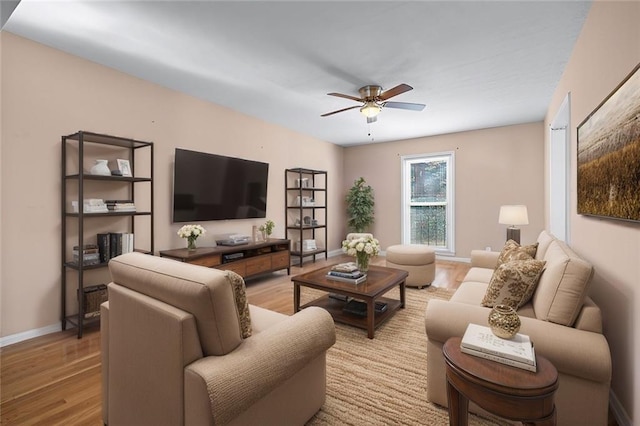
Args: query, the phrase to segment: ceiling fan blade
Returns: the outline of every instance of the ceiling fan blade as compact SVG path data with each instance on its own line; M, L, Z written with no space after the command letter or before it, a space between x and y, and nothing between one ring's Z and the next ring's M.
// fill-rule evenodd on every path
M361 108L360 104L355 106L349 107L338 110L331 112L323 114L320 116L323 117L329 116L331 115L349 110L357 108Z
M354 96L339 93L335 93L331 92L333 93L328 93L328 95L333 96L344 98L352 100L359 102L363 102L365 100Z
M387 90L380 94L379 99L384 101L390 98L398 95L404 93L413 89L414 88L404 83Z
M408 110L417 111L422 111L425 107L427 105L415 103L397 102L385 102L384 104L383 102L383 107L388 108L392 108Z

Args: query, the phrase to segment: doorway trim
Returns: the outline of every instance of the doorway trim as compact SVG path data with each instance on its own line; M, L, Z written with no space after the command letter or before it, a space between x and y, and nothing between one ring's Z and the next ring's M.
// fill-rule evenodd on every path
M570 108L571 94L567 93L550 125L549 133L549 232L559 239L569 243L570 235L570 205L571 193L570 189L571 177L571 145Z

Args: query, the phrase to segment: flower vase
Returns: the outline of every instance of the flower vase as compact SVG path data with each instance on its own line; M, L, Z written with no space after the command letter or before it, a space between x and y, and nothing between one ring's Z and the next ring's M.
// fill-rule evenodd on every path
M110 176L111 174L110 170L108 166L108 160L98 159L99 160L95 160L95 164L91 169L90 171L92 175L97 175Z
M358 268L361 272L365 273L368 271L369 267L370 256L367 253L363 252L357 252L356 255L356 263L358 267Z
M188 237L187 240L187 249L191 251L196 249L196 243L197 237Z

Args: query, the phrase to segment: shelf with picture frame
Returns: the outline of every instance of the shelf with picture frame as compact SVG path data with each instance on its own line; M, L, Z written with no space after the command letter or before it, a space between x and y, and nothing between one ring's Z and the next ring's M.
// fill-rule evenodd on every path
M134 244L127 245L127 250L154 253L153 178L153 143L139 140L83 131L61 137L61 256L61 317L62 331L72 326L77 329L78 338L82 337L86 326L99 322L99 310L94 310L96 297L106 296L106 290L99 286L108 283L108 261L101 257L98 264L89 264L84 261L77 262L72 260L72 249L87 246L97 244L98 234L109 232L116 234L122 233L135 234ZM105 199L132 200L136 208L130 211L113 211L106 208ZM103 210L86 209L85 204L100 199L105 206ZM94 164L100 161L107 165L107 170L97 171ZM97 286L104 294L95 293Z
M306 258L311 258L314 262L319 255L327 259L327 240L328 236L327 221L327 190L328 183L326 171L299 167L285 170L285 200L286 238L293 240L291 253L292 259L297 258L297 262L300 266ZM308 244L313 241L312 245Z

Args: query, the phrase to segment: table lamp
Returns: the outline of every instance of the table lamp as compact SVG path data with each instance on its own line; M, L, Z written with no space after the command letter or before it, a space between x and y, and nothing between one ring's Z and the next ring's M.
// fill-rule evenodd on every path
M528 225L528 218L527 207L524 205L505 205L500 207L499 222L501 224L510 225L507 229L507 236L506 234L507 241L511 239L520 244L520 229L515 226L520 225Z

